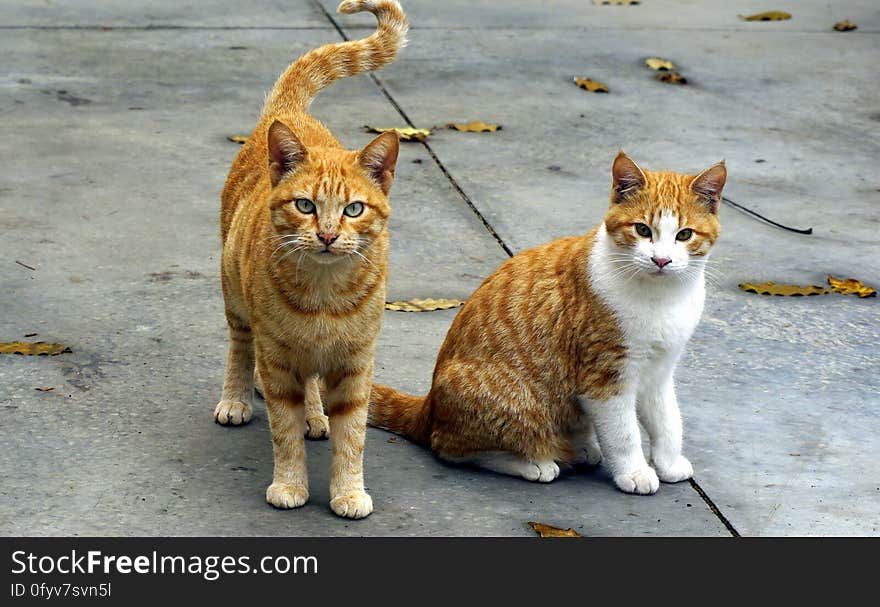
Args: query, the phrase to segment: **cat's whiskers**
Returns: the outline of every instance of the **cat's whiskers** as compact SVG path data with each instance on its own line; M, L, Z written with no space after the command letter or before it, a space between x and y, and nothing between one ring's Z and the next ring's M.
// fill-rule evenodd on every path
M291 255L297 252L302 252L302 254L305 254L306 248L306 244L302 244L295 246L286 252L278 259L274 262L276 267L287 258Z
M353 249L352 252L354 254L361 258L363 261L367 263L374 268L376 268L375 264L359 251L357 249Z
M282 242L270 253L270 259L276 255L280 251L292 245L296 245L298 247L304 245L300 236L288 236L287 239Z
M627 275L629 270L634 269L635 271L633 274L634 277L640 271L639 267L631 263L620 267L613 268L596 277L598 281L609 282L614 281L625 275Z

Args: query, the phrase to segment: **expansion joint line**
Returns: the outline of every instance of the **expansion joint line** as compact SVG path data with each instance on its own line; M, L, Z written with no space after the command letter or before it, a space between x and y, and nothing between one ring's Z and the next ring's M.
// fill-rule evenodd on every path
M689 482L691 486L701 498L707 506L725 527L732 537L741 537L741 535L725 515L720 510L711 498L706 493L694 478L690 478Z
M455 190L481 222L489 233L508 256L512 258L514 254L498 233L476 206L472 200L450 173L427 141L422 141L421 144ZM368 75L380 91L403 119L409 127L416 128L414 123L374 73L369 73ZM321 4L318 0L313 0L314 4L327 18L345 42L351 40L336 20Z

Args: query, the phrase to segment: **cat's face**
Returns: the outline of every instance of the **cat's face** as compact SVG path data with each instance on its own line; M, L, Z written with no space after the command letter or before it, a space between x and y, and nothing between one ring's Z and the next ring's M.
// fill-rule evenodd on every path
M606 230L615 249L612 260L625 278L642 277L657 280L677 279L681 282L699 275L719 234L720 228L718 213L726 172L724 162L717 164L696 176L664 172L643 171L630 159L621 152L616 159L612 170L613 182L610 206L605 218Z
M320 149L306 150L283 124L276 122L269 131L270 171L273 187L269 204L273 225L277 231L281 257L299 263L306 258L321 264L331 264L344 259L365 259L365 253L386 227L391 212L387 196L391 185L398 151L398 137L392 133L381 135L358 153L337 149Z

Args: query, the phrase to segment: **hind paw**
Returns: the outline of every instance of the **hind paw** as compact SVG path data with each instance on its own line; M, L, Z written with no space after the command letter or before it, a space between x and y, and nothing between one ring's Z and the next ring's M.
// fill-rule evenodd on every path
M321 414L316 416L311 417L306 420L307 427L306 436L310 439L324 439L328 438L330 430L329 425L329 418L325 415Z
M560 473L560 467L553 461L539 461L537 462L528 462L523 465L522 477L528 480L535 482L549 483L556 479Z

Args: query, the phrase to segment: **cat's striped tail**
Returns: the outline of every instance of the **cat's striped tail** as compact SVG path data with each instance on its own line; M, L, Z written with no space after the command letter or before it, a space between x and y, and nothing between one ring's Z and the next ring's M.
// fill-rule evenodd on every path
M371 393L368 416L368 423L372 426L384 429L407 437L420 444L428 445L430 433L430 420L426 397L415 396L399 392L388 386L373 384Z
M338 12L349 14L365 11L373 12L378 22L376 31L367 38L322 46L309 52L298 59L280 76L267 98L264 111L306 110L317 93L339 79L378 69L391 62L399 51L406 43L406 36L409 26L407 18L397 0L345 0L338 6Z

